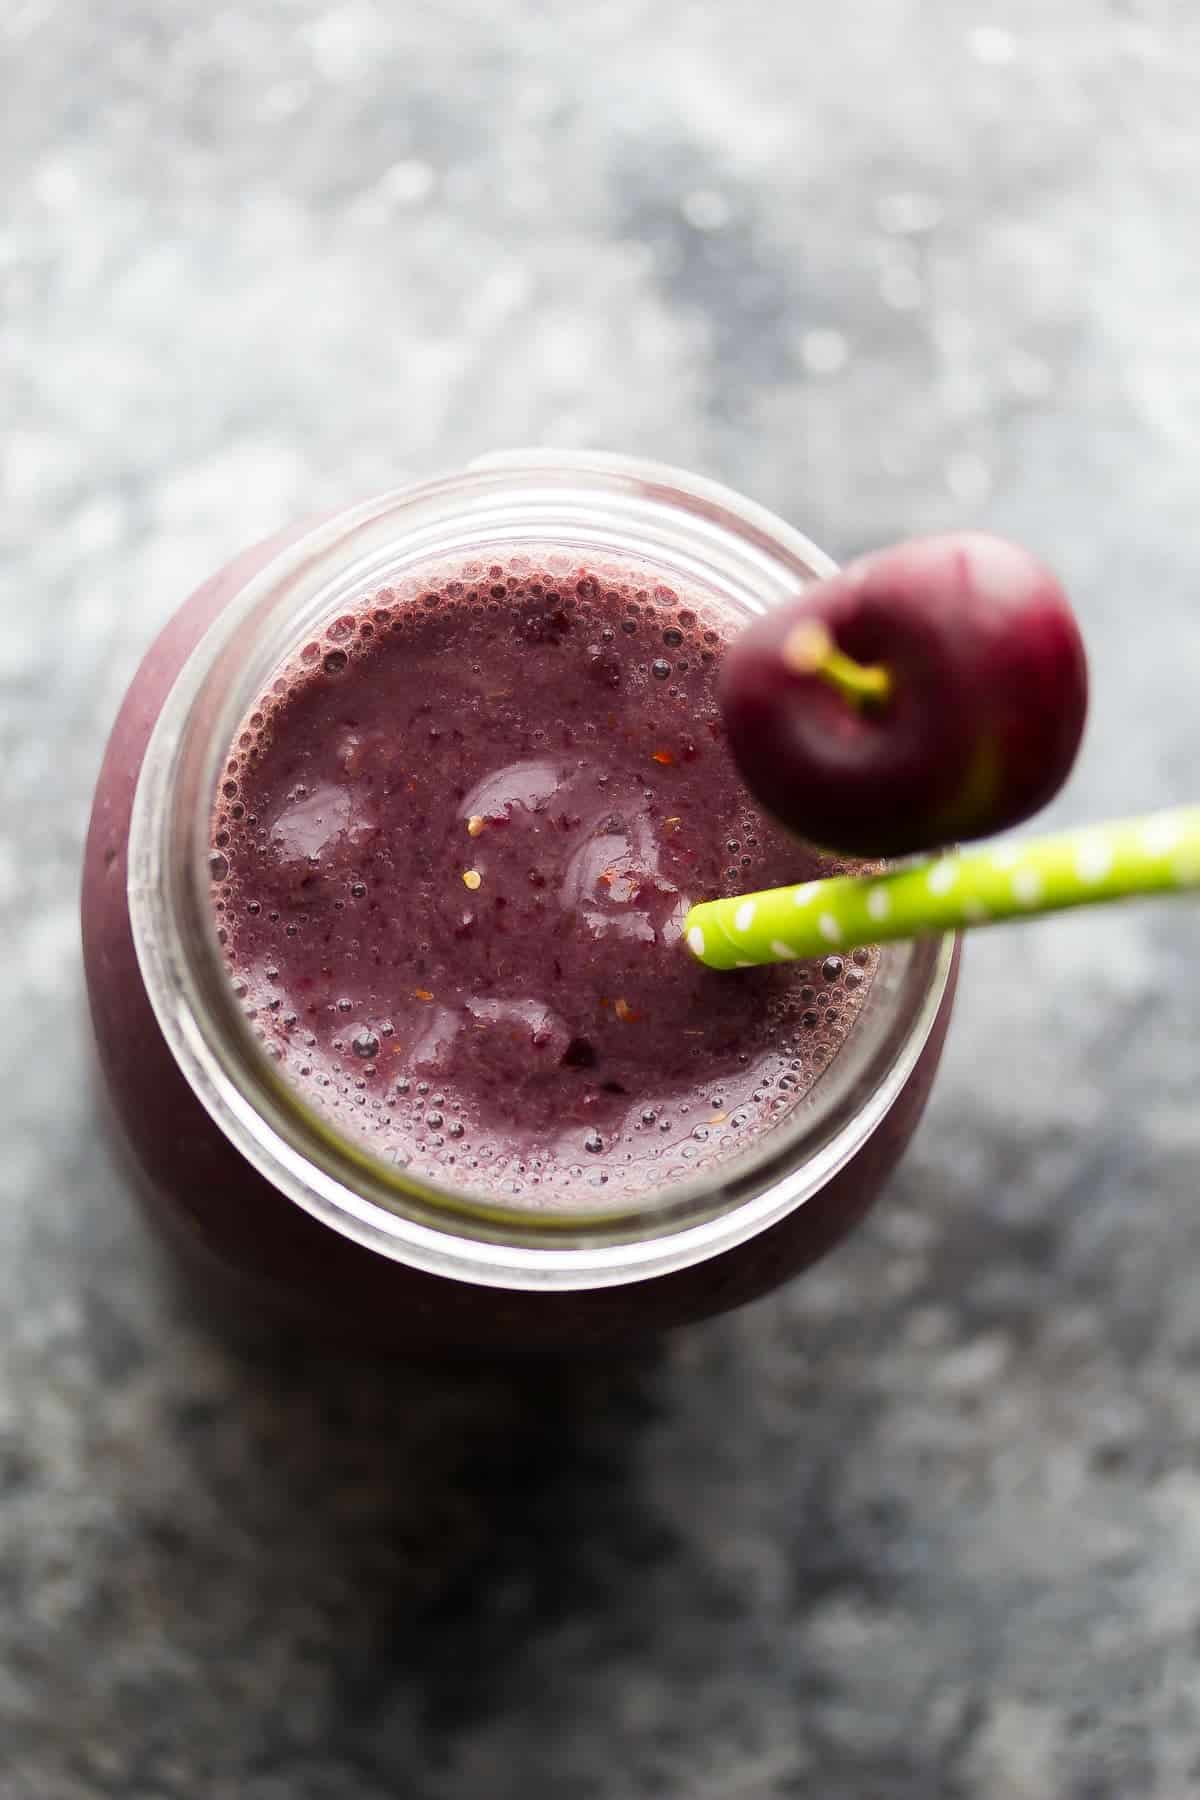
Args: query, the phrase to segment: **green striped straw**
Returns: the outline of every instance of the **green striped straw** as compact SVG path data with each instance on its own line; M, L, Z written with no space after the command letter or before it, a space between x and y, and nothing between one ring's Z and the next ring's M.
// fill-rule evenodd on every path
M1009 843L907 863L884 873L836 877L698 904L686 915L685 940L693 955L711 968L725 970L810 958L867 945L1036 916L1068 908L1200 888L1200 806L1093 826L1023 843Z

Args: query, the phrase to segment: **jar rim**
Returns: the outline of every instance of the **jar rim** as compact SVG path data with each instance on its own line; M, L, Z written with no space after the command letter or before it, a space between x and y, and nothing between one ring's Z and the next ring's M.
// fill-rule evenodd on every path
M222 964L206 877L212 796L250 693L312 629L311 623L379 584L378 571L402 553L416 566L450 535L457 544L467 526L487 545L511 529L545 542L558 530L573 546L615 533L618 553L688 553L715 567L758 610L836 566L807 539L762 507L710 481L670 467L611 455L536 451L485 457L465 471L389 492L333 517L287 546L249 581L212 624L177 678L155 726L138 781L130 831L129 902L135 947L147 992L167 1043L200 1101L241 1154L271 1183L331 1228L386 1256L452 1279L508 1288L587 1288L647 1279L706 1259L762 1231L820 1190L871 1136L905 1087L936 1021L951 970L953 936L886 947L854 1031L806 1097L737 1154L621 1204L555 1210L503 1205L391 1166L321 1118L267 1058L238 1007ZM247 666L246 634L254 640L253 666Z

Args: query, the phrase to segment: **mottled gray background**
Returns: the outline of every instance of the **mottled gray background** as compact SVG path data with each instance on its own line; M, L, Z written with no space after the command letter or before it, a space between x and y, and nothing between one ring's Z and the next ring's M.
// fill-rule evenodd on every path
M973 945L953 1044L928 1122L887 1202L852 1244L795 1289L671 1343L651 1366L444 1374L240 1362L186 1320L162 1289L94 1125L80 1004L74 885L90 785L106 728L147 636L202 575L277 522L513 442L622 447L711 471L782 511L839 555L915 530L983 521L1050 555L1077 597L1094 651L1094 725L1061 819L1195 797L1200 750L1200 124L1200 30L1194 0L737 0L440 0L440 5L311 0L6 0L0 12L0 557L0 969L4 1154L0 1161L0 1791L6 1800L775 1800L1180 1799L1200 1793L1200 1248L1196 908L1137 909L990 934Z

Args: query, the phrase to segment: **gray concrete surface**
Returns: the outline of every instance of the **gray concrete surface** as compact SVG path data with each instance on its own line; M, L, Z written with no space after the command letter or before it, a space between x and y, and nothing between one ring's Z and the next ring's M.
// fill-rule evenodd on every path
M1024 538L1055 561L1077 596L1094 653L1094 724L1059 819L1195 797L1200 754L1200 126L1200 25L1190 0L869 0L858 6L681 0L443 0L438 6L314 0L8 0L0 14L0 581L0 987L5 999L0 1176L0 1789L6 1800L650 1800L1184 1799L1200 1790L1200 1247L1196 908L1140 909L995 933L973 945L954 1041L927 1126L887 1201L855 1242L793 1290L670 1344L650 1366L455 1375L240 1361L189 1323L164 1293L92 1118L75 935L76 862L100 743L142 645L180 597L230 552L282 520L515 441L626 447L711 471L783 511L839 555L915 530L978 521Z

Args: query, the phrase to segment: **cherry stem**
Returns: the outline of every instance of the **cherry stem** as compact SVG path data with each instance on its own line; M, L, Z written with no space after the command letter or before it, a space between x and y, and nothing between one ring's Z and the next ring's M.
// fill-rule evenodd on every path
M784 641L782 653L785 664L796 673L815 675L825 681L858 710L881 706L890 697L894 685L891 671L882 664L864 665L841 650L826 627L816 619L796 625Z

